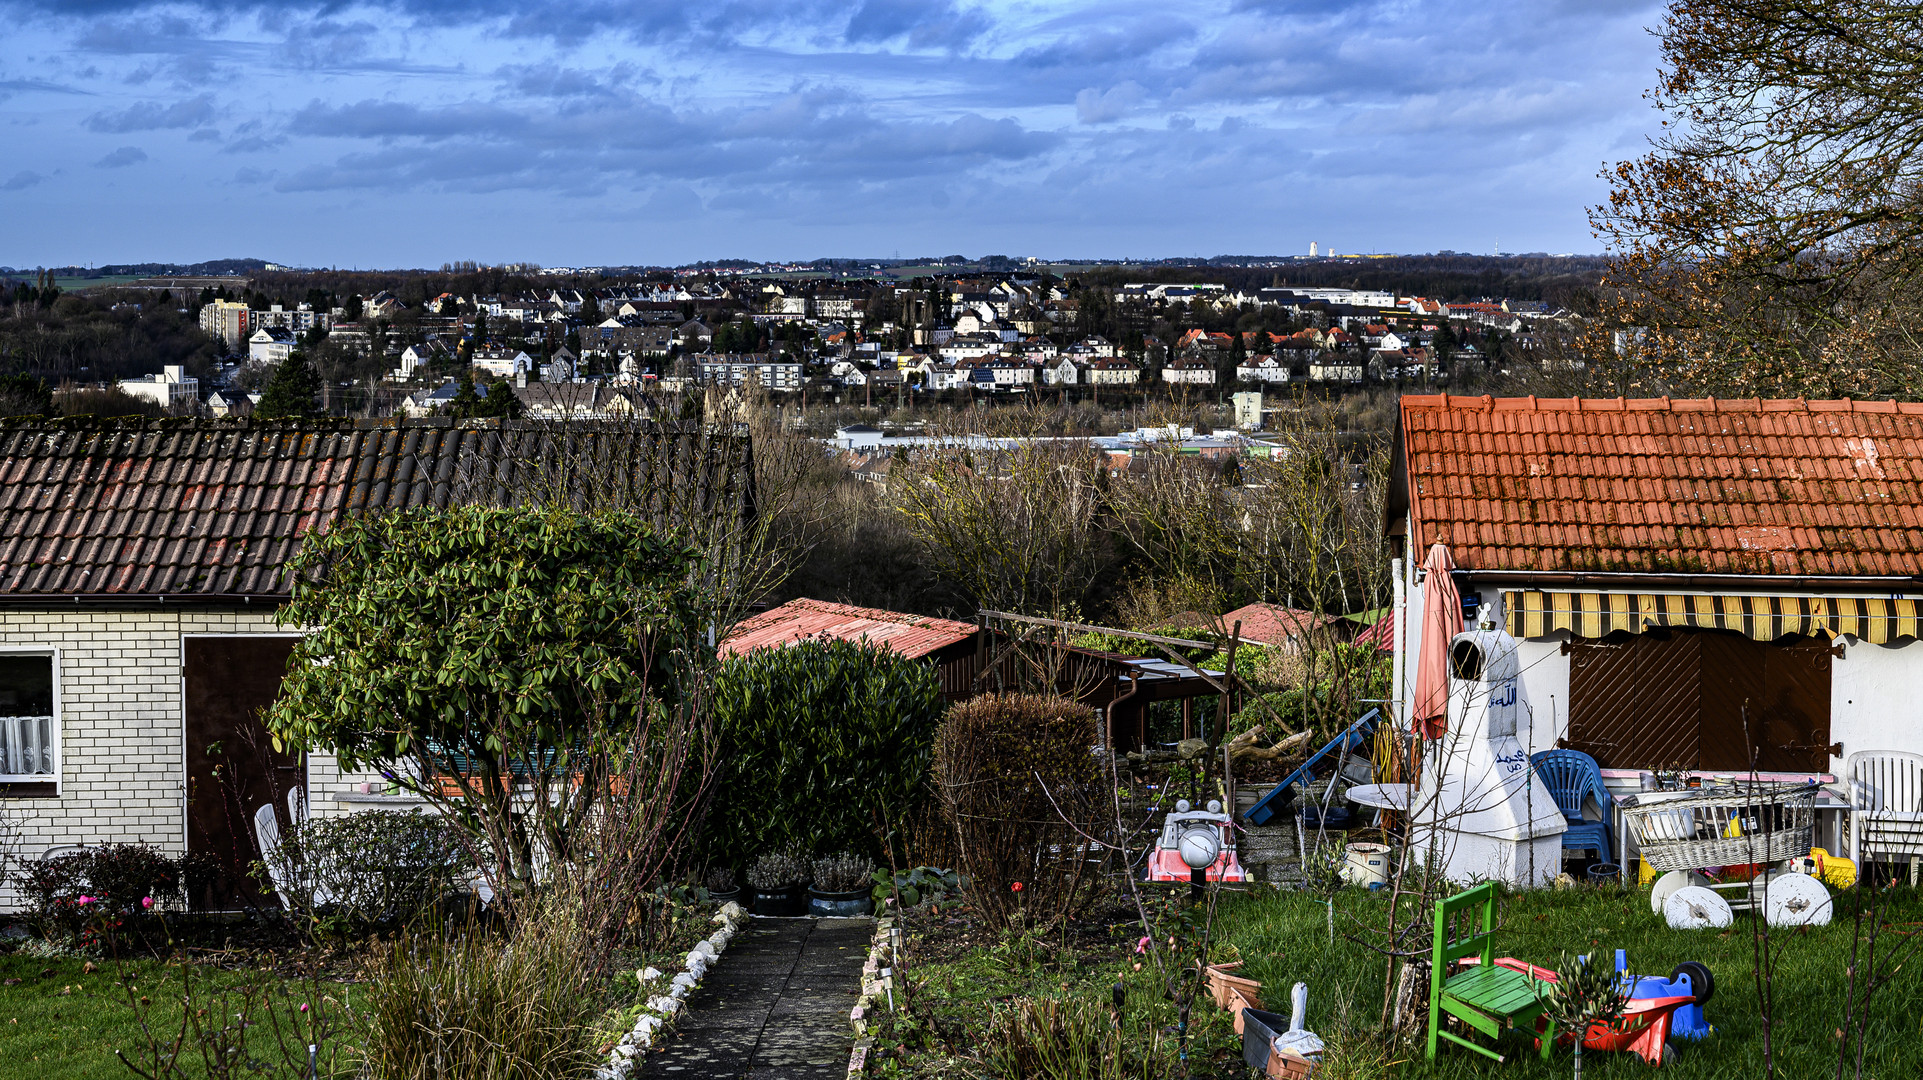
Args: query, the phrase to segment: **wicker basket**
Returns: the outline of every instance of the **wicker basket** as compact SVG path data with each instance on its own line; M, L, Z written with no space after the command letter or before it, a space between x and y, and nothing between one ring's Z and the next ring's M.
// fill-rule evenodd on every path
M1816 784L1758 782L1642 805L1622 804L1623 818L1636 837L1643 858L1658 872L1743 864L1773 863L1807 855L1812 846Z

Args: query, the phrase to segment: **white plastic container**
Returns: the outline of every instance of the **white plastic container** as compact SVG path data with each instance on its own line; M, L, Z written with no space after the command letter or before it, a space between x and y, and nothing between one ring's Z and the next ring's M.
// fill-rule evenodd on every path
M1388 882L1390 850L1386 845L1371 843L1354 843L1348 845L1341 873L1343 881L1366 889L1376 883Z

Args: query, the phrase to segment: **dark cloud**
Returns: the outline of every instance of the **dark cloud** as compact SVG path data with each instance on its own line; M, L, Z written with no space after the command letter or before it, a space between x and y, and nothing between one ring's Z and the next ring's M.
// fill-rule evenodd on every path
M211 95L203 94L168 105L154 102L140 102L123 110L97 113L87 119L87 127L92 131L104 133L121 133L196 127L208 124L216 113Z
M19 191L33 186L45 179L42 175L31 170L23 170L12 175L0 186L0 190L11 191Z
M96 168L120 168L148 161L148 156L142 149L132 146L123 146L98 159L93 163Z

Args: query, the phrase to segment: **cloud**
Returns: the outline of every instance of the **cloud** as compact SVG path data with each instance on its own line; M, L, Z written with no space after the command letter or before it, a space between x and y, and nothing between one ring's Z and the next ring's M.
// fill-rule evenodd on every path
M1145 99L1146 93L1143 87L1131 80L1119 84L1103 92L1090 87L1079 91L1075 100L1077 121L1082 124L1103 124L1122 118Z
M107 187L108 177L83 168L117 143L178 132L164 157L191 167L142 172L170 204L210 212L235 193L190 177L230 177L262 213L323 205L355 225L305 238L308 260L367 258L347 245L421 245L430 266L461 215L486 214L549 262L628 258L603 222L632 222L643 247L669 236L691 253L819 243L831 248L1051 251L1088 243L1114 254L1224 243L1220 250L1307 249L1301 218L1345 249L1471 247L1461 222L1500 221L1504 243L1562 251L1586 245L1582 206L1598 200L1597 161L1624 155L1651 126L1638 95L1653 73L1655 48L1644 30L1660 0L1197 0L1182 5L1126 0L703 0L695 5L626 0L0 0L10 32L0 38L0 98L31 93L94 96L38 99L4 118L23 135L32 123L35 174ZM205 243L186 214L93 223L105 235L192 246ZM12 230L64 260L80 251L50 222ZM369 210L387 197L436 195L401 228ZM146 153L130 145L100 161L131 166ZM1248 208L1236 221L1205 212L1214 204Z
M257 153L281 148L287 141L286 136L265 136L255 135L234 140L221 149L223 153Z
M88 118L87 127L92 131L104 133L124 133L203 126L213 120L215 109L211 95L203 94L168 105L152 102L141 102L122 110L98 112Z
M148 160L148 156L142 149L132 146L123 146L111 152L93 163L97 168L120 168L140 163Z
M89 92L78 88L37 79L0 79L0 101L4 101L18 94L31 93L49 93L71 95L88 95Z
M1098 26L1080 29L1058 37L1049 43L1024 49L1015 58L1018 64L1039 67L1091 67L1139 61L1167 48L1188 43L1197 37L1197 30L1191 23L1175 17L1158 15L1127 21L1118 27L1108 19Z
M843 35L849 43L878 43L903 38L911 48L962 48L993 30L993 19L980 9L961 9L951 2L928 3L921 0L865 0L849 19Z
M0 186L0 190L11 191L18 191L34 186L46 178L40 174L30 170L23 170L10 177Z

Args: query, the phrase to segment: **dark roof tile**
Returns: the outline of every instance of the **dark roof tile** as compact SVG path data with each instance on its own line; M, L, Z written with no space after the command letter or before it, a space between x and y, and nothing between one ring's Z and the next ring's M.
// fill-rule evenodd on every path
M746 468L746 439L735 432L673 426L508 424L497 421L410 421L92 420L0 420L0 598L68 597L279 598L287 593L281 570L309 532L325 529L343 513L480 501L504 505L554 490L557 469L613 469L630 506L667 525L692 516L748 516L754 505ZM556 451L560 439L570 440L569 453Z

